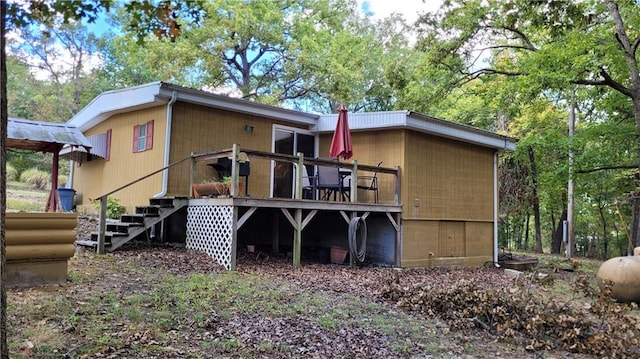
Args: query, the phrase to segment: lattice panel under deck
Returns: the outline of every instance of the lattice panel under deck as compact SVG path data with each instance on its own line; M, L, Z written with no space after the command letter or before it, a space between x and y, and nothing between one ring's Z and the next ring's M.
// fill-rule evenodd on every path
M187 210L186 248L201 251L206 253L230 271L232 261L233 229L233 206L198 206L190 205Z

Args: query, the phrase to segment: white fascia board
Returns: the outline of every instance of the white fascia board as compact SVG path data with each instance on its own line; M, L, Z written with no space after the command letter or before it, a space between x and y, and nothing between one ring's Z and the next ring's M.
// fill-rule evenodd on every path
M311 126L316 126L318 119L318 115L267 105L251 101L214 94L198 90L167 84L163 84L160 95L164 98L170 98L173 91L177 91L178 97L178 101L181 101L216 108L258 116Z
M407 127L420 131L429 133L443 137L491 148L502 150L515 151L515 139L509 137L462 124L447 121L431 117L416 113L410 113L407 117Z
M350 130L354 132L360 131L401 128L409 129L455 140L501 150L515 151L515 139L469 126L439 119L408 111L387 111L385 112L357 113L349 113L348 117ZM321 116L314 131L320 133L334 132L337 121L337 114Z
M157 97L162 84L160 81L139 86L104 92L98 96L67 122L67 124L75 126L83 132L93 127L113 115L124 112L140 109L152 107L164 104L168 101Z
M348 113L348 117L349 127L351 131L394 128L406 126L407 111L386 111L382 112L374 112L352 113ZM315 132L320 133L334 132L337 122L338 114L321 115L318 124L314 129Z

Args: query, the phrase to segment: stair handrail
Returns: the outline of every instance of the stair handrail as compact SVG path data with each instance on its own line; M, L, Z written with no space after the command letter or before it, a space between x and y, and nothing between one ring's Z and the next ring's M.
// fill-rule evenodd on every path
M160 169L154 171L136 179L98 197L100 201L99 230L96 252L98 254L105 254L106 221L107 203L107 197L143 180L168 169L185 161L189 160L193 157L191 156L175 161Z

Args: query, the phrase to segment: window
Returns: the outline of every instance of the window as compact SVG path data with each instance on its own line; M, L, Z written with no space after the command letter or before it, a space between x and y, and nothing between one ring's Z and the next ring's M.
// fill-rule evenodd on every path
M146 123L137 125L134 126L133 135L133 152L141 152L152 149L153 145L153 120Z

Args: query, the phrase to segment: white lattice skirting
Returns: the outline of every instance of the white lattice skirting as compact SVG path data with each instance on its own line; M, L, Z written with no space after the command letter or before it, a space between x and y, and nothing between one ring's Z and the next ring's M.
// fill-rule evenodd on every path
M218 206L190 205L187 210L186 248L205 252L228 270L230 270L232 261L233 229L233 206Z

